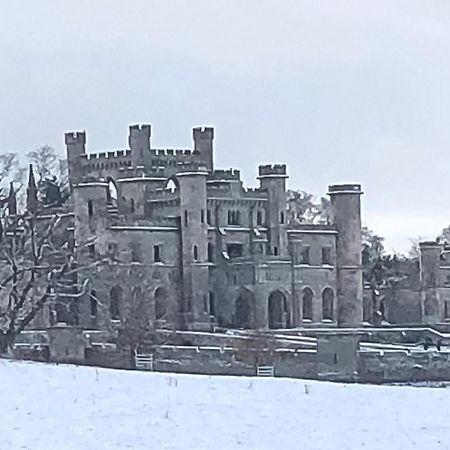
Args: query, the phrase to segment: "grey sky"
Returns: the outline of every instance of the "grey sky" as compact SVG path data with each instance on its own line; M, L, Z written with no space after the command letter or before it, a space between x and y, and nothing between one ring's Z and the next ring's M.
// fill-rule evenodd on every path
M46 143L63 152L62 132L86 128L90 151L125 147L128 123L148 122L153 124L153 145L157 147L183 147L191 145L191 127L204 124L216 126L216 166L241 167L246 182L253 185L258 162L286 162L289 166L290 186L323 195L329 183L360 180L364 187L364 223L388 238L389 247L406 251L409 236L432 236L450 222L448 170L450 166L450 2L429 0L325 1L314 0L178 1L26 0L0 3L0 150L23 152Z

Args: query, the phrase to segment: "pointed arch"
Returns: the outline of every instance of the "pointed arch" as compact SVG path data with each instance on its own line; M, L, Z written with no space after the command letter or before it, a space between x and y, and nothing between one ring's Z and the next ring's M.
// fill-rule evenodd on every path
M235 301L234 305L233 320L233 327L240 329L247 329L252 328L253 315L254 307L254 296L252 292L246 289L242 289L239 294Z
M275 290L269 295L268 302L268 322L269 328L282 328L286 326L287 322L288 307L287 298L285 294L279 290Z
M326 287L322 292L322 319L325 320L333 320L334 318L334 292L332 288Z
M313 320L313 300L314 296L313 292L309 287L305 287L303 290L302 295L302 315L303 319L309 320Z

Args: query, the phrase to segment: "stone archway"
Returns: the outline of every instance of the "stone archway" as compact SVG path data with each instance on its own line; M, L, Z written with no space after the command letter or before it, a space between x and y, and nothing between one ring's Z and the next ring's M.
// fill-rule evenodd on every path
M285 295L280 291L276 290L269 295L268 302L268 322L269 328L282 328L286 327L287 321L287 299Z
M252 322L254 299L253 295L250 291L243 289L236 300L234 305L233 322L233 327L241 329L250 329L252 326Z

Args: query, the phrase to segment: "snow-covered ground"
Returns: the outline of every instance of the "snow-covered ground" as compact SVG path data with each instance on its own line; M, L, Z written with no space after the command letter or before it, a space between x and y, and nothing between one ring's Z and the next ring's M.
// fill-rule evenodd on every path
M450 449L450 389L350 385L300 380L195 376L138 372L14 362L0 360L0 449L66 450L119 449L228 449L288 449L323 450Z

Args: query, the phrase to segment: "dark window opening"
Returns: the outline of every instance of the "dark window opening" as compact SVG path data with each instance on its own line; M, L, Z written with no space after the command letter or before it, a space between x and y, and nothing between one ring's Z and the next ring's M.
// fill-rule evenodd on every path
M98 312L98 307L97 303L96 292L95 290L91 290L90 295L90 314L92 317L96 317Z
M204 211L202 208L201 213L201 223L204 223L205 217Z
M330 288L325 288L322 294L322 315L323 319L328 320L333 320L333 312L334 294L333 290Z
M92 259L93 258L95 257L95 244L93 243L88 245L89 255Z
M207 222L210 226L212 224L211 215L211 211L209 210L207 210Z
M184 220L185 226L188 226L188 212L186 209L184 212Z
M330 265L331 263L331 248L329 247L322 247L322 264Z
M161 248L160 245L154 245L153 248L153 258L154 262L162 262L161 252Z
M208 242L207 251L207 256L208 262L213 262L214 260L214 249L213 244L209 243Z
M301 264L310 264L310 247L305 247L302 249L301 256Z
M258 226L261 226L263 223L263 216L262 211L257 211L256 221Z
M193 253L194 261L198 261L198 249L197 245L194 245L193 249Z
M445 319L450 319L450 301L445 301L444 306L444 315Z
M209 314L213 316L217 315L216 314L215 303L215 299L214 294L213 292L209 292Z
M134 213L135 211L135 204L134 199L131 199L130 202L130 207L131 213Z
M282 212L284 211L280 212L280 223L283 224L284 224L285 220L284 212Z
M243 245L238 243L230 243L232 244L227 244L227 253L230 258L232 258L241 257L243 254Z
M278 256L279 252L278 251L278 247L276 246L274 246L273 252L274 256Z
M87 206L88 208L88 216L91 217L93 216L94 212L93 204L92 200L88 200Z
M228 225L239 225L240 223L240 211L238 210L233 211L229 210L228 213Z
M304 288L303 292L303 296L302 313L303 319L310 320L314 319L313 318L313 293L311 289L309 288Z
M120 306L122 294L120 287L116 286L115 286L111 289L110 294L110 311L111 319L114 320L120 320Z

